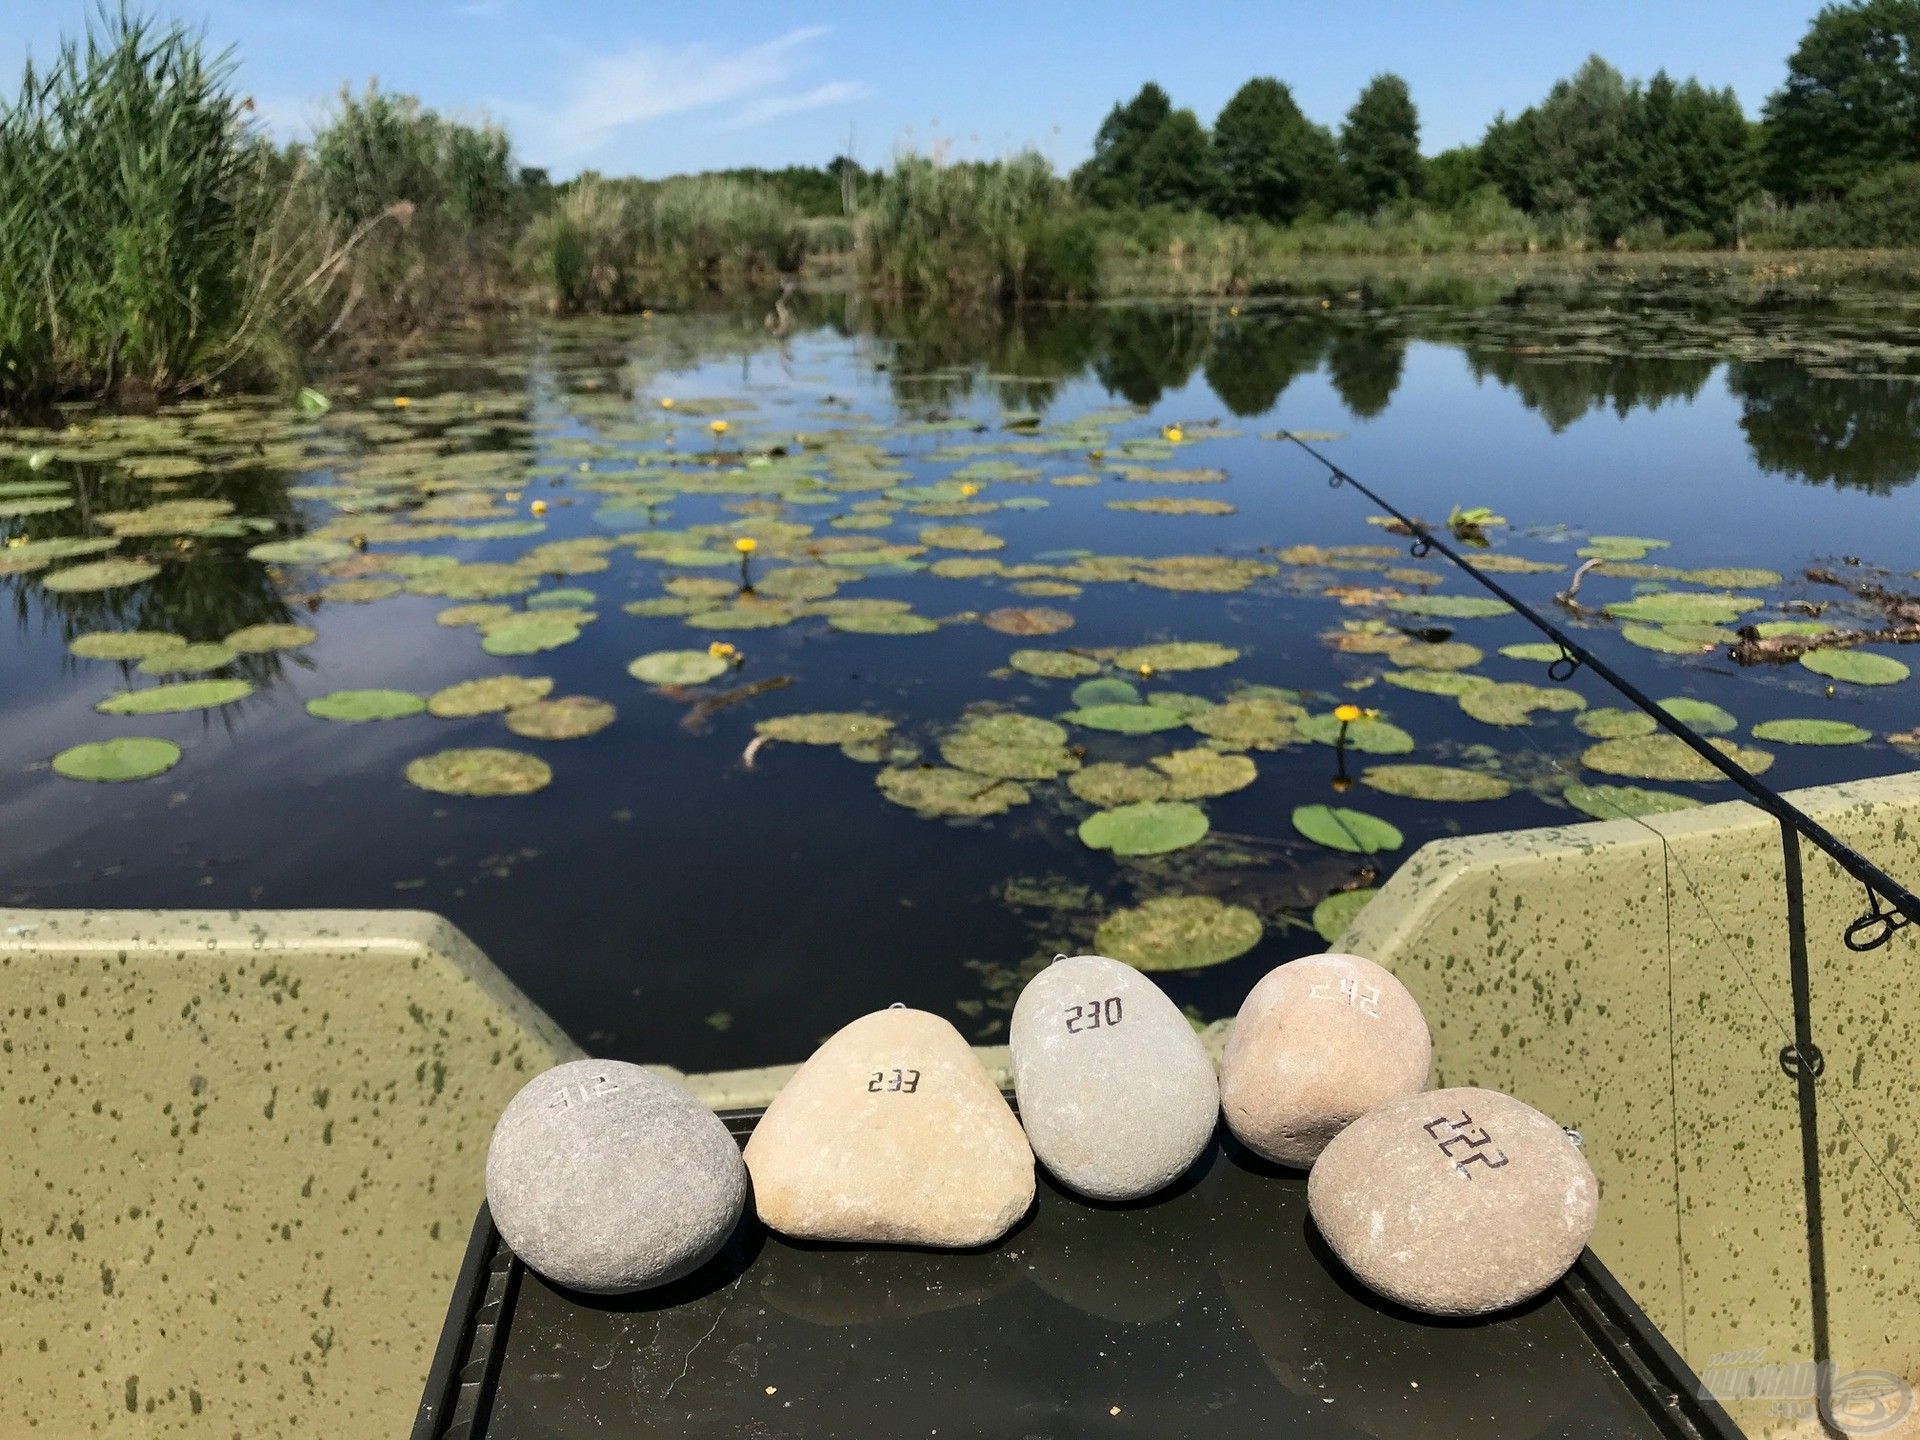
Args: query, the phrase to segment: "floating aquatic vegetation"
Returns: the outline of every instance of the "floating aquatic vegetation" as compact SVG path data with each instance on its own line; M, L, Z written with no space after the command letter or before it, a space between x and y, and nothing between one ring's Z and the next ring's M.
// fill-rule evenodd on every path
M1146 672L1175 672L1205 670L1232 664L1240 658L1241 652L1231 647L1211 642L1165 642L1132 647L1119 651L1114 658L1114 663L1124 669Z
M250 558L266 563L296 565L314 565L346 558L355 553L353 547L345 542L319 538L298 538L286 540L264 542L253 546L246 552Z
M1215 797L1239 791L1252 784L1257 777L1256 764L1245 755L1225 753L1206 747L1195 747L1154 757L1150 764L1167 779L1166 799L1191 800Z
M558 607L562 608L589 607L598 602L594 591L577 587L563 587L538 592L527 597L524 603L528 610L538 610Z
M1701 802L1689 796L1631 786L1609 785L1588 785L1576 783L1567 786L1563 794L1570 805L1595 818L1602 820L1652 815L1699 807Z
M708 599L731 599L739 593L740 587L736 582L715 577L685 576L667 578L662 587L671 595Z
M72 508L74 502L69 496L46 494L0 498L0 519L20 517L56 512Z
M1597 535L1592 537L1577 552L1581 557L1607 560L1630 561L1640 560L1652 551L1669 548L1671 542L1665 540L1627 536Z
M1757 634L1763 638L1775 638L1787 636L1810 636L1827 634L1831 627L1819 622L1806 620L1760 621L1754 628Z
M1396 597L1386 601L1388 608L1399 613L1423 617L1453 619L1486 618L1508 614L1510 608L1495 598L1467 595L1435 594Z
M1587 710L1576 715L1573 724L1584 734L1597 739L1605 739L1631 737L1654 733L1660 727L1653 718L1638 710L1613 707L1600 707Z
M107 631L78 635L69 643L69 651L79 658L124 662L141 660L170 649L184 648L188 643L184 637L164 632L142 631Z
M1138 689L1128 681L1117 677L1107 676L1089 680L1075 687L1070 696L1075 707L1088 707L1102 705L1137 705L1142 700Z
M453 606L439 612L436 616L436 624L448 627L470 626L483 628L488 625L511 617L517 613L512 606L498 602L478 602Z
M1692 655L1704 654L1715 648L1714 642L1700 639L1696 633L1674 627L1631 623L1622 626L1622 638L1642 648L1665 654Z
M1483 723L1510 727L1530 724L1536 712L1566 712L1584 710L1587 702L1578 692L1567 689L1516 682L1498 682L1466 691L1456 700L1462 711Z
M1315 804L1295 808L1291 816L1293 827L1309 840L1332 849L1348 853L1371 854L1400 849L1404 843L1404 836L1398 828L1381 818L1354 809Z
M1589 769L1621 777L1672 782L1715 781L1727 778L1678 737L1664 733L1607 740L1588 748L1581 756L1581 763ZM1719 739L1711 739L1706 742L1751 773L1758 775L1771 766L1774 757L1768 752Z
M150 580L160 573L158 566L147 562L128 559L108 559L81 564L55 571L45 576L41 582L48 590L64 593L82 593L129 587Z
M971 579L1002 575L1006 568L1001 561L977 557L958 556L943 558L932 563L929 567L929 573L941 578L952 579Z
M239 629L226 636L222 643L230 650L240 654L265 654L301 648L317 640L318 632L310 627L294 623L262 623Z
M221 643L205 642L161 648L140 661L138 668L141 673L152 676L169 676L205 674L232 664L237 658L236 652Z
M552 650L576 640L581 633L580 627L565 616L543 612L527 612L484 626L482 648L489 655L502 656L528 655Z
M1658 591L1611 603L1604 607L1607 614L1617 619L1637 621L1658 625L1679 624L1724 625L1766 604L1762 597L1727 593L1676 591Z
M1778 719L1762 722L1751 727L1754 738L1766 741L1799 745L1828 746L1857 744L1873 739L1873 732L1848 722L1816 718L1812 719Z
M1204 895L1158 897L1108 915L1097 927L1093 947L1100 953L1146 971L1179 971L1203 968L1232 960L1254 948L1265 933L1261 919L1253 910Z
M1101 762L1086 766L1067 775L1068 788L1076 797L1100 809L1168 798L1169 778L1157 769L1111 762Z
M1847 683L1866 686L1890 685L1905 680L1911 673L1909 667L1900 660L1855 649L1816 649L1804 653L1797 658L1801 666L1822 676Z
M1144 499L1106 501L1106 508L1118 511L1164 515L1193 516L1223 516L1237 513L1237 507L1227 502L1214 500L1182 497L1156 497Z
M178 763L182 754L180 747L168 740L144 737L119 737L107 741L82 744L61 751L52 759L52 769L64 778L87 781L113 783L143 780L165 773Z
M438 718L466 718L518 708L546 697L554 687L553 678L502 675L462 682L443 688L427 698L427 710ZM704 652L666 652L698 654L707 659Z
M1144 801L1095 812L1079 824L1078 835L1082 843L1093 849L1110 851L1120 858L1163 854L1199 842L1210 829L1206 814L1197 806L1186 802Z
M405 769L406 780L417 787L442 794L472 797L498 797L530 794L546 787L552 780L551 766L537 757L499 747L454 748L413 760Z
M893 720L860 712L810 712L765 718L755 724L756 734L775 741L812 745L845 745L882 740L893 728Z
M644 618L685 617L705 610L710 602L704 600L670 596L661 596L626 603L622 607L624 613ZM474 623L464 621L448 623ZM454 607L461 610L469 607Z
M931 633L939 628L938 622L926 617L906 612L835 614L827 618L829 626L835 630L864 635L907 636Z
M1511 783L1497 776L1462 768L1423 764L1368 766L1360 776L1361 783L1381 792L1405 798L1455 802L1497 800L1507 797L1512 791Z
M1268 751L1278 749L1300 738L1297 723L1304 718L1304 712L1298 704L1261 698L1235 698L1187 716L1186 723L1195 731L1230 747Z
M730 669L730 662L705 650L667 650L648 653L637 658L628 665L628 674L645 683L658 686L694 686L713 680Z
M215 679L170 683L108 696L94 706L98 712L111 715L149 715L217 707L239 700L252 693L254 686L245 679Z
M1103 667L1098 660L1070 651L1056 651L1033 649L1023 649L1014 652L1009 658L1009 665L1016 670L1032 676L1051 679L1070 679L1098 674Z
M1462 642L1423 643L1414 641L1395 648L1391 653L1392 662L1405 668L1441 671L1459 671L1480 663L1486 656L1478 647Z
M526 738L545 740L566 740L582 738L598 733L614 722L617 711L610 702L587 696L565 696L537 701L507 711L504 723L509 731Z
M1048 780L1079 767L1079 761L1067 747L1068 732L1056 723L1035 717L1008 713L969 716L940 741L940 754L950 766L978 775L1025 781Z
M1014 583L1010 588L1014 593L1033 598L1071 598L1083 594L1083 587L1068 582L1041 580L1028 580Z
M1042 636L1061 632L1073 627L1074 618L1069 612L1043 607L1008 607L990 611L982 617L982 623L999 633L1016 636Z
M1738 722L1733 715L1718 705L1690 697L1670 697L1656 702L1663 711L1674 719L1703 734L1711 735L1731 733L1738 728Z
M826 599L837 592L845 577L828 567L798 566L772 571L756 582L756 592L769 598L793 601L813 601Z
M119 540L113 537L88 538L61 537L51 539L8 544L0 549L0 575L32 573L46 568L58 560L103 553L117 547Z
M1323 940L1332 945L1351 924L1359 913L1378 892L1378 888L1368 887L1352 890L1338 891L1323 898L1315 907L1312 914L1312 924Z
M410 578L404 587L409 593L461 600L482 600L527 593L537 588L540 582L539 573L514 565L486 562L473 562L445 568Z
M371 578L341 581L325 587L317 592L317 599L346 604L365 604L387 599L402 593L403 587L398 581Z
M305 707L308 713L318 718L345 723L360 723L404 718L422 713L428 708L426 700L414 693L400 690L375 688L336 691L309 701Z
M1005 546L1005 539L978 527L965 525L923 527L918 534L922 544L935 548L974 552L999 550Z
M1774 570L1755 567L1708 567L1681 571L1678 577L1687 581L1723 590L1764 588L1782 584L1784 577Z
M1383 672L1381 680L1400 688L1421 693L1456 697L1476 687L1495 683L1489 677L1466 671L1394 671Z
M1414 739L1406 730L1384 719L1367 716L1344 722L1334 713L1304 716L1296 723L1300 738L1324 745L1337 746L1343 743L1346 749L1366 754L1393 755L1410 753L1415 747Z
M1549 642L1522 642L1501 647L1498 653L1503 657L1527 662L1552 663L1560 658L1560 646Z
M1031 799L1028 789L1008 778L984 778L978 773L938 766L885 767L876 773L875 784L885 798L928 818L978 818L1000 814Z

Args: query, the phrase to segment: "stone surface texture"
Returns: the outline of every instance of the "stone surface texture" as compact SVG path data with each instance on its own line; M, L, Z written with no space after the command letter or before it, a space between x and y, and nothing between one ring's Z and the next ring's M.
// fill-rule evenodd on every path
M714 1254L735 1227L746 1201L746 1175L737 1146L722 1122L681 1085L634 1064L588 1059L565 1063L536 1076L508 1103L493 1132L486 1161L486 1193L495 1224L508 1244L530 1267L557 1284L592 1293L615 1294L651 1288L690 1273Z
M1380 1104L1418 1092L1426 1085L1432 1056L1428 1028L1417 1001L1394 976L1369 960L1350 954L1326 954L1300 958L1274 969L1257 984L1244 1000L1227 1042L1221 1072L1221 1094L1226 1119L1237 1139L1265 1158L1296 1167L1309 1167L1324 1146L1350 1122Z
M1313 1167L1308 1184L1309 1207L1320 1232L1345 1265L1367 1286L1402 1305L1438 1316L1470 1316L1505 1309L1539 1294L1562 1276L1583 1250L1597 1221L1598 1185L1580 1151L1556 1122L1518 1099L1490 1090L1464 1086L1405 1097L1370 1111L1333 1138Z
M896 1007L859 1018L829 1038L791 1078L766 1111L746 1149L757 1211L765 1224L791 1237L820 1240L964 1247L995 1242L1026 1214L1035 1194L1034 1159L1024 1133L989 1075L951 1023L925 1012Z
M1058 959L1029 982L1016 1003L1009 1031L1020 1117L1036 1156L1061 1183L1094 1199L1135 1200L1164 1188L1188 1168L1210 1140L1219 1116L1219 1088L1213 1065L1187 1019L1152 979L1124 964L1095 954Z

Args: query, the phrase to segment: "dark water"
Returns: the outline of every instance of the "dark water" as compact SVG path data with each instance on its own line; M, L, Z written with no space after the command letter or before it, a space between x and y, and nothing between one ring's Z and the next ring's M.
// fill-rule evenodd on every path
M1267 938L1236 961L1161 978L1200 1019L1230 1013L1255 977L1282 958L1324 947L1307 918L1326 893L1382 876L1427 838L1581 819L1558 796L1592 743L1560 713L1509 729L1468 718L1452 698L1369 683L1389 662L1330 650L1320 633L1366 617L1442 626L1487 652L1481 674L1546 684L1542 666L1496 654L1535 635L1515 617L1426 622L1327 596L1337 586L1392 587L1405 552L1357 571L1288 564L1239 593L1188 593L1102 582L1071 598L1023 598L1003 579L850 571L843 596L899 597L933 618L1032 603L1070 611L1070 632L1019 640L963 619L922 637L845 634L816 619L734 635L621 612L676 573L618 547L604 571L546 581L595 591L598 619L560 650L500 660L434 616L458 601L406 593L365 605L311 599L327 577L246 558L258 535L127 538L116 553L158 558L154 580L105 593L49 593L43 572L0 577L16 621L0 637L0 902L23 906L418 907L446 914L593 1051L699 1069L793 1060L852 1015L898 1000L950 1015L970 1037L1000 1039L1021 966L1089 943L1101 915L1157 893L1215 894L1261 913ZM1653 563L1777 570L1751 619L1781 618L1787 601L1827 602L1834 624L1870 620L1843 590L1801 578L1809 565L1908 590L1919 557L1920 373L1905 331L1853 312L1713 311L1682 295L1659 307L1646 296L1546 307L1286 303L1213 310L1088 310L993 322L834 313L777 338L754 315L541 326L332 386L333 414L299 422L284 401L239 408L256 428L218 446L221 469L155 482L89 452L33 472L17 459L47 437L1 435L0 481L66 479L79 506L0 520L0 538L97 534L96 514L179 495L222 497L282 533L341 519L303 489L380 454L500 449L551 470L491 487L508 519L546 500L538 537L369 544L367 551L510 561L536 543L642 529L642 512L595 517L606 496L582 488L661 453L659 396L741 398L727 443L749 450L859 423L921 485L967 462L930 459L943 446L1033 439L1008 416L1037 411L1045 434L1089 410L1141 407L1110 426L1109 449L1178 422L1188 437L1163 464L1224 469L1224 484L1052 486L1048 479L1095 468L1085 451L1011 457L1042 472L1037 484L982 484L982 501L1043 498L1046 507L927 519L901 504L872 539L910 542L921 525L975 524L1003 538L1006 564L1060 553L1265 557L1287 545L1404 545L1367 524L1367 505L1266 433L1280 427L1344 432L1329 453L1428 519L1483 505L1509 519L1494 548L1566 568L1502 578L1546 606L1592 534L1664 538ZM1162 639L1222 641L1244 652L1236 666L1155 681L1216 699L1249 682L1380 708L1418 741L1408 760L1483 768L1516 784L1505 800L1445 804L1337 786L1339 757L1323 744L1257 752L1253 786L1207 802L1210 842L1154 861L1118 861L1075 838L1086 808L1055 783L1009 814L966 824L922 818L881 798L868 765L831 749L772 744L743 766L756 719L802 711L868 709L925 750L973 703L1058 715L1073 684L1000 671L1015 648L1124 646ZM1914 683L1837 687L1799 667L1740 669L1721 652L1675 658L1636 647L1599 621L1590 642L1656 695L1706 698L1749 725L1775 717L1843 718L1874 732L1869 743L1828 748L1776 745L1768 782L1787 788L1909 768L1915 756L1884 737L1915 728ZM78 632L139 627L213 640L240 626L292 618L320 630L310 648L237 662L256 693L218 710L116 720L91 709L108 692L155 682L65 649ZM501 672L554 677L555 691L614 701L618 722L585 740L517 741L495 716L340 725L308 716L304 703L336 689L384 686L421 692ZM728 685L790 675L791 686L703 717L627 676L635 655L733 641L747 661ZM406 763L443 747L505 744L548 760L554 781L528 797L457 799L409 786ZM176 740L185 759L165 776L124 786L65 780L47 762L63 747L128 733ZM1354 805L1404 830L1406 848L1368 860L1315 847L1290 826L1296 805ZM1090 760L1147 758L1198 739L1075 732ZM663 506L662 528L738 519L739 497L684 496ZM1230 501L1229 516L1138 515L1104 503L1160 495ZM823 535L869 490L778 513ZM927 415L977 420L984 432L903 433L887 427ZM490 421L462 426L433 396L483 396ZM713 449L703 416L674 420L678 453ZM1633 580L1590 576L1580 597L1596 605L1633 594ZM195 432L161 416L158 450L192 457ZM1731 787L1675 783L1659 789L1717 800ZM1439 592L1473 591L1431 558ZM1573 684L1598 707L1611 699L1584 676Z

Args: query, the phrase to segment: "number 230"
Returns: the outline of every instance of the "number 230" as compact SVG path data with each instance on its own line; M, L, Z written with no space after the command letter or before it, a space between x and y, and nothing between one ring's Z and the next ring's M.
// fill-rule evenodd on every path
M1122 1001L1118 996L1071 1006L1067 1012L1066 1027L1067 1033L1079 1033L1084 1030L1116 1025L1123 1019Z

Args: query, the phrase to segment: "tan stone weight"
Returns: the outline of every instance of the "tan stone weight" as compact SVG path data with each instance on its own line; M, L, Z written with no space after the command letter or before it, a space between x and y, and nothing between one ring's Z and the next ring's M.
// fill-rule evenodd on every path
M1416 1000L1391 973L1363 957L1324 953L1295 960L1270 971L1246 997L1228 1039L1221 1069L1222 1108L1230 1128L1240 1141L1268 1160L1305 1168L1347 1124L1378 1105L1420 1091L1427 1083L1431 1062L1431 1035Z
M1151 978L1118 961L1090 955L1059 958L1027 983L1016 1004L1010 1025L1010 1051L1022 1121L1037 1158L1061 1184L1092 1198L1111 1201L1137 1199L1165 1188L1184 1173L1210 1141L1219 1117L1218 1085L1214 1067L1188 1020Z
M1553 1120L1510 1095L1464 1086L1421 1094L1385 1104L1355 1121L1326 1147L1309 1176L1308 1203L1316 1225L1335 1252L1362 1283L1404 1306L1437 1315L1476 1315L1508 1307L1537 1295L1561 1277L1585 1247L1597 1219L1597 1183L1580 1151Z
M759 1216L770 1228L800 1239L960 1247L988 1244L1000 1238L1028 1211L1035 1193L1034 1160L1023 1131L992 1080L954 1026L927 1012L897 1008L866 1015L831 1036L797 1071L767 1109L749 1142L745 1156Z

